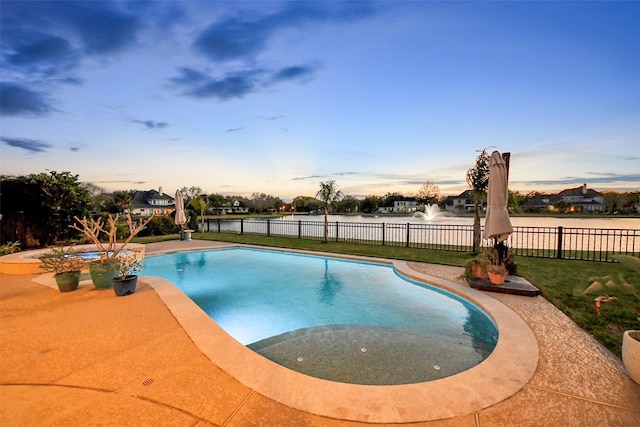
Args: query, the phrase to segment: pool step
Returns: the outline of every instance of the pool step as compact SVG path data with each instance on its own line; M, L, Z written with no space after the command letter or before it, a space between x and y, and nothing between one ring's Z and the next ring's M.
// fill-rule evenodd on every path
M247 346L253 350L276 363L304 374L328 380L355 384L376 385L387 385L408 384L429 381L453 375L468 369L480 363L491 352L481 343L476 346L465 345L452 339L426 334L422 331L396 329L371 325L331 325L297 330L263 340Z

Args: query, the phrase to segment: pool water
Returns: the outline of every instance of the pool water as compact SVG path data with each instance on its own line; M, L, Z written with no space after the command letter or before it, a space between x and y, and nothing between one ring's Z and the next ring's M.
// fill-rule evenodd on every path
M497 343L498 333L495 324L482 310L464 299L435 287L403 278L389 265L264 250L233 248L216 250L185 252L146 257L141 274L159 276L175 284L236 340L276 362L305 374L336 381L364 384L400 384L426 381L451 375L475 366L489 355Z

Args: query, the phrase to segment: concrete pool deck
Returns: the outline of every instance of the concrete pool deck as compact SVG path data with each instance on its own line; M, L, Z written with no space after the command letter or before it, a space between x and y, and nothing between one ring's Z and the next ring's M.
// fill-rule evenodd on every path
M346 421L338 415L331 417L316 415L278 402L239 381L205 355L155 290L143 280L136 294L117 299L111 290L97 291L87 280L77 292L63 293L42 284L42 277L2 275L0 279L0 420L7 425L86 425L88 420L93 424L128 425L288 425L337 426L362 425L367 423ZM595 425L628 426L640 424L640 386L628 378L620 361L543 298L495 294L484 294L510 308L522 318L535 335L539 350L539 357L532 378L512 395L488 407L413 425L446 426ZM147 254L169 251L223 246L214 242L172 241L147 245ZM405 263L417 274L427 274L455 282L462 269L416 263ZM403 402L383 401L371 410L371 420L379 412L392 411ZM293 386L277 379L271 386L285 391ZM447 396L425 395L425 407L431 399L446 402ZM445 405L456 411L457 401L450 400ZM220 353L222 349L211 342L211 350ZM490 394L493 390L480 390L481 394ZM349 409L348 399L344 401L345 411Z

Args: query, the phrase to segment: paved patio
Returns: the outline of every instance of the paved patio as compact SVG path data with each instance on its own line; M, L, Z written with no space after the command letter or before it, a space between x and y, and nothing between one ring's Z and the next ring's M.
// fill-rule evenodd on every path
M63 293L44 284L43 276L2 274L0 280L0 425L92 425L345 426L368 424L310 414L279 403L246 386L212 362L197 345L155 290L146 283L140 283L137 292L131 296L116 298L112 291L98 291L86 280L77 292ZM640 386L628 378L620 361L543 298L486 293L516 312L529 325L538 342L539 360L533 377L520 391L490 407L449 418L411 424L418 426L640 426ZM176 250L219 246L215 242L173 241L147 245L147 254ZM416 263L407 263L414 271L454 281L462 269Z

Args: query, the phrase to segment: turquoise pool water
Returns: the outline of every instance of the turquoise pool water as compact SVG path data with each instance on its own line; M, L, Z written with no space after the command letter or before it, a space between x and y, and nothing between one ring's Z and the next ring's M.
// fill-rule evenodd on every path
M265 250L235 248L216 250L185 252L146 257L141 274L158 276L173 282L235 339L276 362L308 374L338 381L372 384L393 384L422 381L449 375L474 366L488 356L496 345L498 334L495 324L483 311L468 301L435 287L403 278L397 274L392 266ZM404 357L405 370L411 374L409 379L372 379L354 380L323 371L340 371L337 360L347 358L346 364L353 364L356 358L368 357L366 365L386 372L398 363L388 359L394 348ZM321 353L325 368L310 368L312 357ZM386 355L383 361L374 362L372 358L384 351ZM426 373L411 373L416 370L430 371ZM363 366L349 369L363 371ZM460 366L448 366L451 361ZM378 376L373 372L366 377Z

